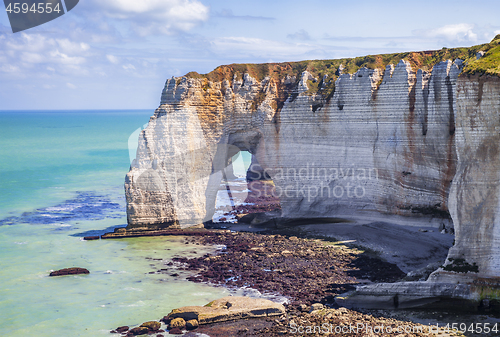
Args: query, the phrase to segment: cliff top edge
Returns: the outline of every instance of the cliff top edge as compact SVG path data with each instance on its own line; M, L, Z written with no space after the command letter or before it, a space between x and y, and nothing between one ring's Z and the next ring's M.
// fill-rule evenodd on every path
M361 56L362 57L321 60L310 60L294 62L251 64L239 64L221 65L208 74L200 74L196 72L190 72L184 77L206 79L215 83L225 80L233 81L235 75L240 80L245 73L260 81L267 77L279 79L289 76L299 77L302 72L307 71L320 81L326 74L329 79L336 79L339 75L339 67L343 66L343 73L354 73L361 68L365 67L371 69L385 69L386 65L397 64L401 59L409 62L414 70L419 69L426 71L432 70L433 66L442 61L460 59L464 61L465 66L463 70L463 74L484 74L500 76L500 33L489 43L469 47L449 48L444 48L437 50ZM476 59L476 54L481 51L485 53L481 58Z

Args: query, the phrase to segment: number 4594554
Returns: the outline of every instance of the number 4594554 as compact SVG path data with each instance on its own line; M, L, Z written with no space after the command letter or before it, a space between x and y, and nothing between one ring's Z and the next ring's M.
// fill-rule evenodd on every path
M13 13L16 14L21 13L25 14L29 12L42 14L43 13L50 13L54 12L58 13L62 11L60 7L59 3L54 4L50 3L42 3L34 4L30 7L29 3L9 3L6 10L9 14Z
M463 333L468 332L474 333L478 334L483 333L487 334L491 332L498 333L500 330L498 327L498 323L494 323L496 324L485 322L487 323L473 323L469 324L463 323L457 323L447 324L444 328L448 333L450 329L453 331L459 331Z

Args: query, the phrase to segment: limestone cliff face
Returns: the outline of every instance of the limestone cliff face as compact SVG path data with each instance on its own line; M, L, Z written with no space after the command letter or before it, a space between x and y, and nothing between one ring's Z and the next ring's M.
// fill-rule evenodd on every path
M500 229L497 225L500 219L500 206L499 202L500 190L500 176L499 172L500 164L500 78L495 76L462 76L457 83L456 145L459 162L450 193L450 209L456 229L455 244L450 250L448 258L459 259L465 259L467 263L478 265L479 275L486 276L500 277Z
M395 66L390 64L384 71L362 68L353 74L342 74L334 81L326 77L316 80L307 70L294 77L289 75L280 78L266 77L260 81L246 73L239 77L235 74L232 80L209 81L205 78L182 77L169 79L162 94L161 104L140 137L137 156L126 179L126 188L128 220L131 227L147 227L190 226L211 219L213 213L217 188L224 175L227 157L239 149L250 151L274 181L285 218L337 217L358 214L382 213L425 218L448 223L448 193L456 169L455 124L457 81L462 65L461 61L437 63L430 72L412 68L409 62L401 61ZM322 87L335 87L328 96L321 93ZM317 93L311 93L309 86L320 81Z
M434 305L443 299L456 299L465 300L476 306L488 304L486 300L499 300L500 268L500 228L499 224L500 168L500 118L500 80L499 76L462 74L456 82L455 87L456 92L453 107L455 114L455 146L457 154L456 172L450 190L448 204L455 228L455 242L443 267L432 273L426 282L404 282L361 286L351 295L337 301L341 305L361 307L382 308L402 308L419 306L435 302ZM498 72L498 66L495 67L491 73Z

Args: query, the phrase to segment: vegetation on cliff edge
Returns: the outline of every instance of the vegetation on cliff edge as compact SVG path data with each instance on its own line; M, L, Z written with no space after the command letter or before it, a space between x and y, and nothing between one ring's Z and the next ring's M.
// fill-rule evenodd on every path
M260 81L267 77L280 81L288 76L297 84L303 71L309 71L316 79L308 83L310 93L321 93L325 97L333 94L335 81L339 75L339 68L342 64L344 73L354 73L361 68L365 67L371 69L383 69L390 64L396 65L401 59L409 62L414 70L421 69L425 71L431 70L433 66L442 61L460 59L464 60L465 64L463 72L467 74L478 74L500 75L500 33L489 43L470 47L456 48L444 48L440 50L374 55L369 55L361 57L325 60L312 60L295 62L252 64L233 64L220 66L208 74L199 74L195 72L191 72L185 75L192 78L204 78L214 82L217 81L239 79L246 73ZM479 50L485 52L484 56L476 61L476 54Z

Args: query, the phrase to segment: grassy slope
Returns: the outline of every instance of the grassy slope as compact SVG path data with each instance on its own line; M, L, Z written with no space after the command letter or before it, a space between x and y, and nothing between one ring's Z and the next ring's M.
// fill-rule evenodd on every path
M195 78L204 78L210 81L232 80L234 76L241 78L244 73L248 73L259 81L268 76L275 79L282 79L288 75L297 77L297 82L300 74L307 69L318 81L309 81L310 93L318 92L326 97L332 94L335 89L336 71L341 64L345 67L344 72L353 73L363 67L373 69L378 68L383 69L390 64L396 64L402 59L411 63L413 69L431 70L434 65L442 61L460 59L464 60L466 65L463 71L466 75L476 73L494 75L500 75L500 35L497 35L490 43L464 48L444 48L440 50L376 55L370 55L362 57L327 60L313 60L296 62L253 64L234 64L220 66L208 74L201 75L195 72L190 72L185 76ZM480 59L476 61L476 54L479 50L487 53ZM323 75L328 75L326 83L322 83ZM317 90L323 86L321 93Z
M463 71L468 74L473 74L477 73L482 74L495 75L500 76L500 33L489 43L485 49L480 49L486 52L482 58L478 60L471 60L467 65Z

